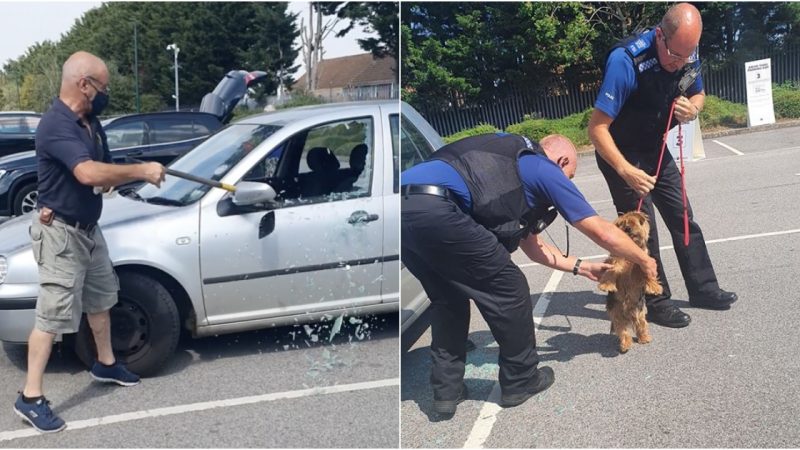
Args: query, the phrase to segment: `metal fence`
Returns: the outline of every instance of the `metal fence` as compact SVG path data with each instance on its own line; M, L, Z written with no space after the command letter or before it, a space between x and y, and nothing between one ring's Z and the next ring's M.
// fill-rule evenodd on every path
M542 117L555 119L583 111L593 106L599 91L600 79L593 83L559 87L540 88L526 91L512 90L498 93L488 100L470 103L455 97L448 108L442 110L420 109L421 113L442 136L447 136L482 123L490 124L502 130L509 125L523 121L525 117ZM706 67L703 71L704 86L706 93L732 102L746 103L746 89L744 63L735 63L721 69L710 70ZM800 81L800 46L779 51L766 50L761 57L748 58L748 60L771 58L773 82L779 84L789 81Z

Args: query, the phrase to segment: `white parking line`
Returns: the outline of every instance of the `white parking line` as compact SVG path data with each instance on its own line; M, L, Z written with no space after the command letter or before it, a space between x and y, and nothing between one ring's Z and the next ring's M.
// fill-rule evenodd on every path
M723 147L740 156L744 155L744 153L732 147L717 140L715 140L711 141Z
M768 237L800 233L800 229L793 229L781 231L763 233L737 236L712 240L707 240L705 244L714 244L718 243L750 239ZM582 260L593 259L600 259L608 257L608 254L600 254L589 256L581 257ZM518 265L521 269L531 267L542 265L538 263L532 262ZM660 251L672 249L675 246L669 245L660 247Z
M498 382L495 382L492 391L483 406L463 447L464 448L483 448L484 443L491 433L493 426L496 421L497 415L502 408L499 404L500 402L500 387ZM549 304L550 300L565 272L554 270L543 291L538 298L533 310L533 318L536 330L539 328L542 318Z
M202 411L219 408L297 398L380 388L392 386L397 386L401 383L399 378L388 379L357 383L267 394L255 396L243 397L224 400L203 402L141 411L137 411L104 417L68 422L65 432L75 430L117 423L157 417ZM19 430L0 432L0 441L7 441L20 438L36 436L41 434L31 428Z
M499 406L500 398L500 387L496 381L492 390L483 406L463 447L464 448L482 448L489 436L496 421L498 412L503 409ZM554 270L543 291L538 298L533 311L535 327L539 329L543 317L549 305L550 300L565 272ZM741 240L800 233L800 229L789 230L738 236L706 241L706 244L711 244ZM581 259L599 259L607 257L607 254L584 257ZM518 266L525 267L539 265L537 262ZM670 249L674 246L662 246L661 250Z

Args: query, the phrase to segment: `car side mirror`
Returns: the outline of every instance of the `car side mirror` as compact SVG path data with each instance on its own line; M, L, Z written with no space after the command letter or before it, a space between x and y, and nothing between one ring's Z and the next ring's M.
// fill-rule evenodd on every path
M277 196L277 194L273 187L266 183L258 182L242 181L236 185L236 190L232 199L233 203L237 206L249 206L264 203L269 203L274 201Z

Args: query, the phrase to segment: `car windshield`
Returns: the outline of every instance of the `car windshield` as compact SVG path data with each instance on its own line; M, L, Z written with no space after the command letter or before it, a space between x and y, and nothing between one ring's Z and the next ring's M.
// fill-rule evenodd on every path
M238 124L230 126L214 135L168 167L172 169L198 176L218 181L247 154L281 127L273 125ZM138 197L150 203L155 203L180 206L188 205L202 198L211 188L206 185L176 177L168 174L160 189L150 184L145 184L137 190Z

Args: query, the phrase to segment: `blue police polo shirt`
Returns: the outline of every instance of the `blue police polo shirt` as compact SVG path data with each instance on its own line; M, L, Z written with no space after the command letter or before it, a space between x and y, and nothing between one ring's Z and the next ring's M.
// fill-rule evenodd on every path
M544 205L553 205L564 218L572 224L583 219L597 214L574 184L563 172L559 166L542 155L524 154L519 160L519 172L528 205L532 208ZM401 185L420 184L437 185L448 188L461 199L467 208L472 208L471 196L466 184L456 170L446 162L439 160L432 160L421 163L402 172L401 177Z
M630 95L638 89L637 79L632 60L627 54L624 48L617 48L611 52L606 62L604 79L594 106L613 119L617 117ZM655 44L655 29L641 35L642 44L637 44L634 55L640 54ZM687 90L687 98L692 96L704 90L701 74ZM660 67L651 66L644 70L661 70Z
M107 144L106 138L99 121L94 116L89 119L91 129L85 127L78 116L66 105L60 99L56 98L50 108L41 118L36 134L36 151L38 163L38 205L49 207L59 214L83 223L96 223L102 211L102 196L94 194L93 187L81 184L73 174L74 168L82 162L90 160L111 163L111 157Z

